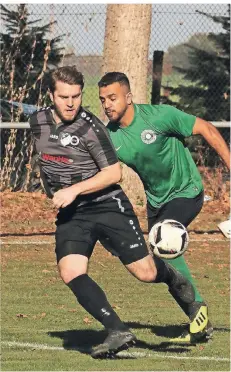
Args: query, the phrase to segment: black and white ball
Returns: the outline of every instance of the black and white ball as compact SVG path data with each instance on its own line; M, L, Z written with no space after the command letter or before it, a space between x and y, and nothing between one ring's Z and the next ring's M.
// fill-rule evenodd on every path
M176 258L184 253L188 247L189 239L188 233L186 229L180 222L170 219L166 219L154 225L151 230L149 234L149 242L152 250L155 255L161 258L170 259Z

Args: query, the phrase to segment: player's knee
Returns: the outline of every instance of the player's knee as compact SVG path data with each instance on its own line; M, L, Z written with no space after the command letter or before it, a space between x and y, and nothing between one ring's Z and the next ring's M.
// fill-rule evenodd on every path
M137 271L139 276L138 279L144 282L151 282L155 281L157 274L157 270L153 259L152 256L148 255L142 261L141 269Z
M157 274L157 270L152 257L149 255L142 259L126 266L129 271L138 279L141 281L146 282L151 282L155 281Z
M64 283L67 284L75 278L79 276L87 273L88 262L88 258L87 257L75 254L71 254L71 255L66 256L61 259L58 264L58 268L60 276Z
M80 273L75 271L77 270L65 269L67 268L60 270L59 269L60 276L63 281L66 285L70 282L75 278L85 273Z
M147 282L151 282L155 281L156 277L156 273L157 274L155 269L151 268L147 269L149 270L144 270L137 272L136 276L140 281Z

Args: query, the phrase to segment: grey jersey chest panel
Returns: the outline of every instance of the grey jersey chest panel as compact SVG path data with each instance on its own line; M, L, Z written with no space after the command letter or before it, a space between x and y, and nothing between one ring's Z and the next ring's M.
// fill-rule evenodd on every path
M89 178L96 174L105 167L117 163L117 157L106 128L93 114L81 108L77 117L73 123L67 125L62 123L58 125L54 123L52 112L50 107L35 112L31 117L29 122L35 139L36 150L39 154L40 164L49 186L57 189L68 186Z

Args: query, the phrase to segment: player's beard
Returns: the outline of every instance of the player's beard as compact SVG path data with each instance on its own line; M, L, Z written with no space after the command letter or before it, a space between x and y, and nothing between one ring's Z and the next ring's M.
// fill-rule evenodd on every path
M73 118L69 119L62 114L61 110L59 110L59 108L54 102L53 104L53 108L55 112L56 116L58 116L59 120L65 123L71 123L76 119L76 115L77 116L80 109L80 107L78 108L77 109L75 114Z
M115 111L114 111L117 115L114 117L109 118L111 117L109 117L107 118L111 121L109 122L117 122L119 123L125 114L127 110L127 105L123 110L119 112Z

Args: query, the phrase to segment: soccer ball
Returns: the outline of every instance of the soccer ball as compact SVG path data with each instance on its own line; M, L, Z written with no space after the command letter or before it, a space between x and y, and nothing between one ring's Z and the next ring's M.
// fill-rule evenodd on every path
M170 219L166 219L154 225L151 230L149 234L149 241L151 249L156 256L160 258L171 259L175 258L183 254L186 250L188 245L189 239L188 233L186 229L180 222Z

